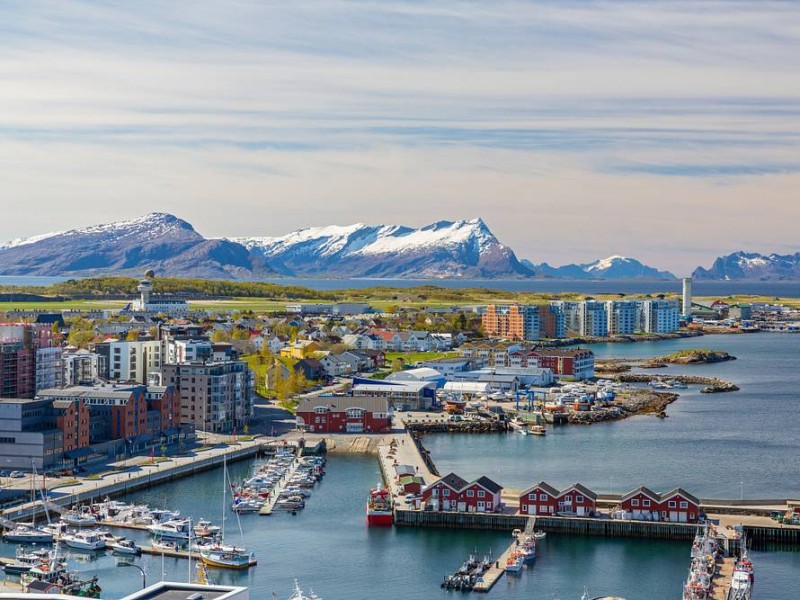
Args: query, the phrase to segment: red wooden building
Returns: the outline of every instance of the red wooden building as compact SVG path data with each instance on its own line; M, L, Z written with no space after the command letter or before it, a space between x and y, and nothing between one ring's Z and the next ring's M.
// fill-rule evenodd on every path
M660 495L660 501L659 506L661 521L697 523L700 515L700 500L691 494L680 488L677 488L669 492Z
M640 486L621 497L621 508L628 513L631 513L633 519L638 520L659 520L660 514L660 505L661 499L659 495L651 490L644 486Z
M587 488L579 483L576 483L559 492L558 497L558 513L565 514L573 514L579 517L590 517L595 515L597 508L597 494Z
M472 482L468 482L453 472L422 489L422 500L430 510L437 510L467 512L495 512L501 505L502 487L492 480L484 476Z
M356 397L346 396L319 396L305 399L297 406L296 419L298 428L302 428L311 433L391 433L391 418L389 412L389 399L382 397L375 397L363 396Z
M559 491L552 486L542 481L525 490L521 493L519 501L521 513L527 515L554 515L558 510L558 503Z

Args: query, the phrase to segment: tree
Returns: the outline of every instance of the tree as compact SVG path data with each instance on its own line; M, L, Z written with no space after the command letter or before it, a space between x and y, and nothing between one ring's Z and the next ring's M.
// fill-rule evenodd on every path
M391 367L392 372L403 371L405 363L404 359L400 357L396 357L392 362Z
M79 330L72 330L67 338L69 344L81 348L88 348L89 344L94 340L94 333L90 330Z
M134 329L132 329L127 332L126 337L126 341L138 341L139 339L139 331Z

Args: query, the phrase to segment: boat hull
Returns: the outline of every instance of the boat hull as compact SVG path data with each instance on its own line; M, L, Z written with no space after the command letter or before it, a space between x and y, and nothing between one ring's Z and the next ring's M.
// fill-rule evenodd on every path
M49 534L33 535L21 535L9 534L3 537L3 540L7 542L14 543L48 544L53 542L54 540L53 536Z
M204 554L201 554L201 559L204 564L211 567L239 570L244 570L254 566L257 564L256 559L248 557L247 560L237 560L229 561L222 558L215 557L214 555L208 556Z
M391 526L393 523L393 513L388 511L382 512L367 511L367 515L366 518L368 526Z

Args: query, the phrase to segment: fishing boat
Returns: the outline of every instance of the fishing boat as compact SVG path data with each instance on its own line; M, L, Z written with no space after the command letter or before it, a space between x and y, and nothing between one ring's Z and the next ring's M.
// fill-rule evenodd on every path
M368 526L389 526L393 524L393 515L391 493L380 484L374 489L370 490L366 507L366 518Z
M3 567L5 574L14 574L18 575L27 572L33 568L45 565L49 563L50 554L48 550L43 550L29 551L24 547L19 547L16 552L14 560Z
M515 551L511 553L506 561L505 568L505 572L516 573L521 572L524 564L524 559L521 554Z
M89 531L78 531L74 533L63 535L61 539L68 547L80 550L95 551L106 549L106 540L101 537L97 532Z
M729 590L727 597L727 600L750 600L752 592L752 582L749 574L743 571L735 570L733 573Z
M301 589L297 580L295 580L295 587L293 593L288 600L322 600L322 598L317 595L312 591L310 591L310 596L306 596Z
M545 427L541 425L531 425L528 429L530 434L540 436L545 436L547 431Z
M237 548L220 545L216 545L208 549L201 550L200 554L202 562L210 567L225 568L243 570L256 565L257 563L255 556L252 552L248 553Z
M120 540L107 544L107 547L112 550L114 554L133 555L138 556L142 554L142 549L136 543L131 540L125 539L120 539Z
M536 544L534 538L531 536L526 536L524 540L517 546L516 551L523 559L523 561L532 562L536 559Z
M53 542L54 538L53 534L40 529L25 525L18 525L12 529L7 531L3 535L3 540L12 543L37 544L48 544Z

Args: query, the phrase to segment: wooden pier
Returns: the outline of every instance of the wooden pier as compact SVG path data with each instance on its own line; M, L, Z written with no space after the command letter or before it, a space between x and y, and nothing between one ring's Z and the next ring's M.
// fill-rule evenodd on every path
M285 482L289 481L296 472L300 464L300 460L295 456L294 462L286 473L275 486L264 504L258 512L259 515L263 516L267 516L271 515L279 498L281 493L285 490Z

